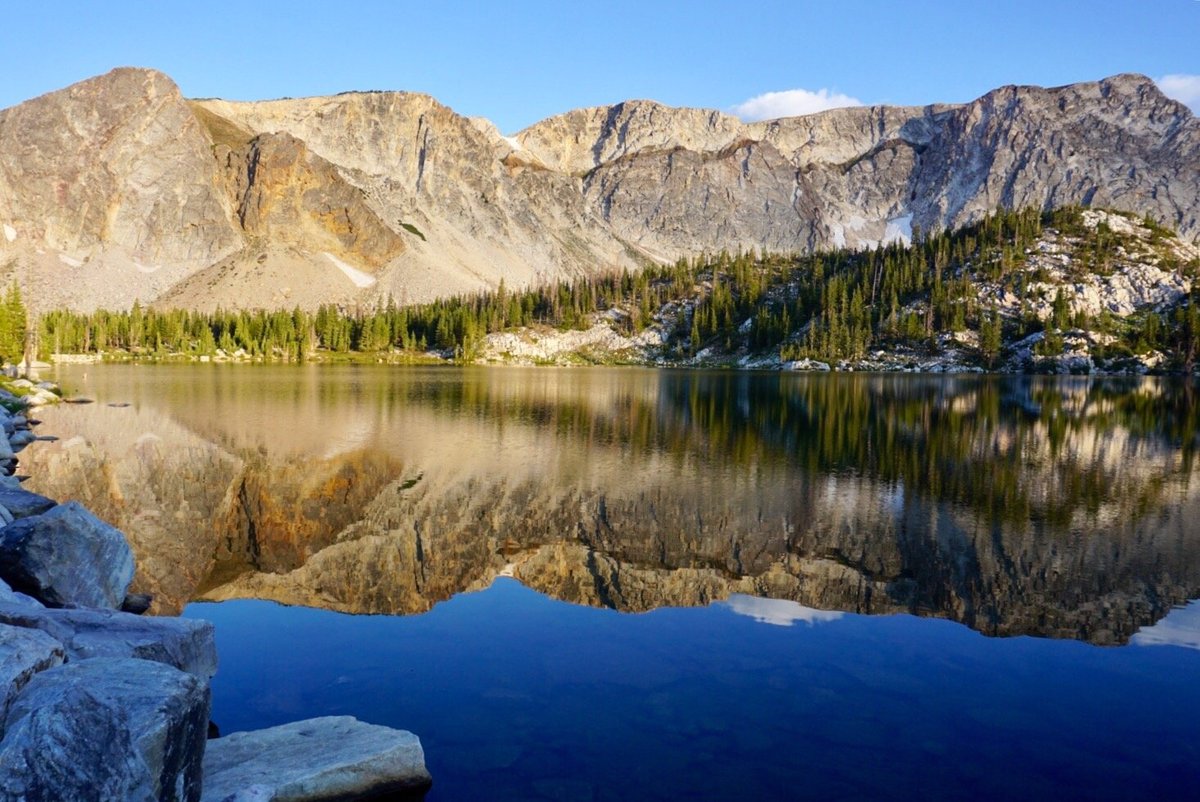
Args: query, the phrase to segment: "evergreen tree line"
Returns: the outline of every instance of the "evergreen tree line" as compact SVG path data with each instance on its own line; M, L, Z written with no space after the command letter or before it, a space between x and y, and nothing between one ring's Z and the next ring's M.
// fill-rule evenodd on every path
M806 255L719 254L650 267L637 273L621 272L513 292L507 288L405 307L389 300L369 309L343 309L327 305L315 311L219 311L211 313L133 308L129 312L49 312L38 321L42 352L212 355L218 351L274 360L303 360L317 353L437 352L459 358L472 359L486 334L532 325L566 328L587 326L597 312L609 312L618 328L632 335L657 320L674 322L667 346L683 357L707 348L777 351L784 358L857 359L874 349L896 344L932 346L940 333L976 330L982 360L994 363L1005 340L1046 329L1043 352L1061 351L1061 331L1073 325L1122 335L1113 351L1136 353L1156 347L1169 350L1190 365L1198 353L1200 303L1195 298L1169 314L1144 314L1127 321L1071 317L1066 296L1060 291L1047 321L1031 313L1030 275L1020 269L1047 225L1083 238L1080 250L1099 260L1097 242L1112 235L1102 226L1090 230L1080 224L1081 209L1067 208L1044 213L1038 210L1002 211L961 230L925 235L915 231L913 244L894 243L868 251L839 250ZM1014 321L978 301L977 280L993 281L1022 299L1022 312Z

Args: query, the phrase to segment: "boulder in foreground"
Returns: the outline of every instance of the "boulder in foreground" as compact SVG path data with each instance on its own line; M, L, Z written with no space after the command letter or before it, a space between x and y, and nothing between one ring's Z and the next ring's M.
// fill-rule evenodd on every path
M13 701L37 673L60 665L67 659L62 645L44 632L0 625L0 735L3 734L3 721Z
M69 799L73 802L195 802L200 799L201 771L210 706L208 682L165 665L137 659L95 659L69 663L37 674L15 700L7 715L5 739L0 743L0 798L38 802Z
M257 731L234 734L209 741L204 760L204 802L224 802L228 800L270 799L274 802L331 802L335 800L391 798L408 793L417 797L432 784L418 737L409 732L368 724L346 716L317 718Z
M108 610L39 608L24 604L0 602L0 624L43 631L61 643L69 660L78 660L97 657L132 657L165 664L207 680L217 672L217 658L213 624L202 620L165 617L146 617Z
M16 590L27 593L51 607L75 606L116 609L120 607L125 598L135 570L133 554L123 534L113 527L97 518L79 503L72 501L55 507L47 512L18 520L0 530L0 576Z
M42 514L56 506L56 502L44 496L17 488L0 488L0 505L10 512L14 520Z

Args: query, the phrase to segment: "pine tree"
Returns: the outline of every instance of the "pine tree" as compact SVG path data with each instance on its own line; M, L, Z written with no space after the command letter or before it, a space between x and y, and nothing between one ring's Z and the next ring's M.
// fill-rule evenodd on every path
M9 286L0 305L0 359L14 363L20 362L24 355L25 335L28 322L26 310L22 300L20 290L15 280Z
M1002 345L1002 326L1000 317L995 310L991 310L980 317L979 341L981 354L988 367L994 367L1000 353Z

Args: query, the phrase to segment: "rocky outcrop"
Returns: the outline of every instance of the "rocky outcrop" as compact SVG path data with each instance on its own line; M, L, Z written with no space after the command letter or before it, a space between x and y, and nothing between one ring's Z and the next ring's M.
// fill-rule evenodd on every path
M44 605L35 599L23 593L13 591L11 587L4 580L0 579L0 604L5 605L10 604L25 605L40 609L44 609Z
M50 606L79 606L118 609L123 602L134 574L134 555L120 532L97 518L77 502L66 502L40 515L23 518L0 530L0 574L17 590L25 592Z
M324 717L247 733L238 733L210 741L204 759L204 802L262 799L295 802L332 802L356 799L397 798L406 794L419 795L432 784L419 740L410 733L359 722L351 717Z
M158 663L134 659L74 661L36 674L9 709L0 748L0 796L36 802L55 800L153 802L193 802L199 798L210 705L208 682Z
M207 680L217 673L217 656L212 623L202 620L167 617L147 617L109 610L87 609L43 609L25 605L0 603L0 624L45 632L55 640L70 660L80 660L97 657L117 658L130 657L164 664Z
M1185 107L1164 97L1147 77L1129 75L1055 88L1003 86L966 105L852 108L750 124L716 111L672 108L646 100L567 112L506 138L488 121L463 117L424 94L355 91L332 97L250 102L183 100L169 78L149 70L121 69L0 112L0 262L43 306L127 307L136 299L192 308L374 303L387 297L409 303L505 285L514 288L721 250L809 251L817 248L870 246L972 221L999 207L1093 204L1149 215L1194 241L1200 234L1200 124Z

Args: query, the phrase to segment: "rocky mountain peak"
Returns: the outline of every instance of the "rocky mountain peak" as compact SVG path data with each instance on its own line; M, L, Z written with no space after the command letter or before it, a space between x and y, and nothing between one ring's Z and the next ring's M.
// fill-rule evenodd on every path
M716 110L676 108L643 99L566 112L507 137L487 121L464 117L426 94L375 91L256 102L185 100L172 80L154 69L121 68L0 112L0 280L18 279L41 306L127 307L135 300L204 307L370 302L388 296L412 302L493 287L503 279L510 288L714 251L866 247L976 220L997 207L1095 205L1149 215L1194 241L1200 232L1200 122L1141 75L1124 75L1056 88L1003 86L968 104L915 107L857 107L749 124Z
M646 100L628 100L615 105L581 109L544 120L518 133L516 138L521 145L534 153L552 168L580 176L602 164L645 149L666 150L676 148L706 151L724 148L744 134L744 127L738 118L714 110L677 108Z

